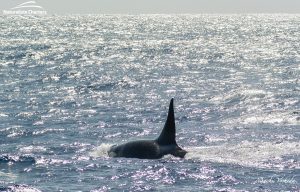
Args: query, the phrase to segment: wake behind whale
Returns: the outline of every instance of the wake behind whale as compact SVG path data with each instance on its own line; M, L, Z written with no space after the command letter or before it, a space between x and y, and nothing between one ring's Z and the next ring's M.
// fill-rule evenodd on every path
M280 169L287 168L296 169L294 168L300 169L300 163L293 158L300 155L300 147L299 149L300 142L296 141L284 141L281 143L276 143L269 141L243 141L237 145L236 143L226 143L215 145L197 146L186 146L185 149L187 153L184 157L186 161L195 163L204 162L218 163L225 164L238 165L246 167L260 168L273 169ZM102 143L102 144L93 149L89 154L91 157L98 158L108 158L107 152L113 144L106 143ZM166 159L170 159L172 157L170 155L166 155L162 158Z
M107 153L111 157L123 157L129 158L152 159L157 159L161 158L165 155L170 154L177 157L184 158L187 152L178 146L176 142L176 137L175 118L174 113L173 98L170 102L168 116L163 129L161 133L157 139L151 140L144 140L132 141L124 144L111 146Z

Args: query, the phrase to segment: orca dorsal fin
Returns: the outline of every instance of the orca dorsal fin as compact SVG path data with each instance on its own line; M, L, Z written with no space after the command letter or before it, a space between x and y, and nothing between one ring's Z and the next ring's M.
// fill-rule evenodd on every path
M175 138L176 136L175 119L174 113L173 98L172 98L170 102L168 114L167 119L165 123L164 127L160 135L157 139L158 144L163 145L165 145L176 144L177 146Z

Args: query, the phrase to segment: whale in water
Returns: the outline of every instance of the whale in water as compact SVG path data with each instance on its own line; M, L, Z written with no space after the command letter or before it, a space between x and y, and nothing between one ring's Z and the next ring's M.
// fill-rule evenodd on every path
M183 149L178 146L175 139L176 135L175 122L173 102L173 97L170 102L168 114L164 127L161 133L157 139L153 140L142 140L132 141L124 144L112 146L108 151L108 155L111 157L139 158L142 159L157 159L161 158L165 155L170 154L177 157L183 158L187 152Z

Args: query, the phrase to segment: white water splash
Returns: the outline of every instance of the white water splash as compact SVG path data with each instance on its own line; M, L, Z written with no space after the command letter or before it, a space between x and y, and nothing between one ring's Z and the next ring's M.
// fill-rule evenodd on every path
M93 151L92 151L88 154L92 157L108 157L108 153L107 152L113 144L103 143L101 145L93 149Z

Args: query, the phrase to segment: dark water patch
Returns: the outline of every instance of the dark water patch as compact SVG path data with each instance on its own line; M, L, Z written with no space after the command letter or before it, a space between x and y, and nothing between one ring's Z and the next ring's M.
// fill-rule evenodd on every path
M117 84L118 83L105 83L101 84L96 84L88 85L87 88L92 90L95 91L108 91L113 89Z
M0 191L3 192L28 192L26 191L35 192L42 192L38 189L24 184L15 184L17 185L13 185L5 187L0 187Z
M8 61L9 61L13 60L15 64L17 64L16 62L23 59L34 59L36 52L43 51L44 51L51 48L51 46L47 45L42 45L35 44L31 45L22 45L6 47L3 47L3 52L0 57L5 60ZM31 61L34 62L34 61L35 60Z
M0 158L0 163L18 165L31 165L36 163L36 161L35 157L30 156L26 156L20 155L22 156L14 155L1 155Z
M135 88L137 84L136 82L131 82L127 80L122 79L122 80L116 82L100 83L90 84L90 85L78 87L78 90L85 90L84 92L88 92L86 90L90 90L98 92L109 92L115 90L119 90L126 89Z
M8 55L5 59L9 61L10 60L11 60L15 61L20 60L26 57L27 55L27 53L15 53L17 54L12 54Z
M17 51L17 52L21 51L34 50L32 51L46 50L51 48L51 45L41 44L20 44L22 45L18 44L20 45L14 46L15 45L5 46L1 47L2 51Z

